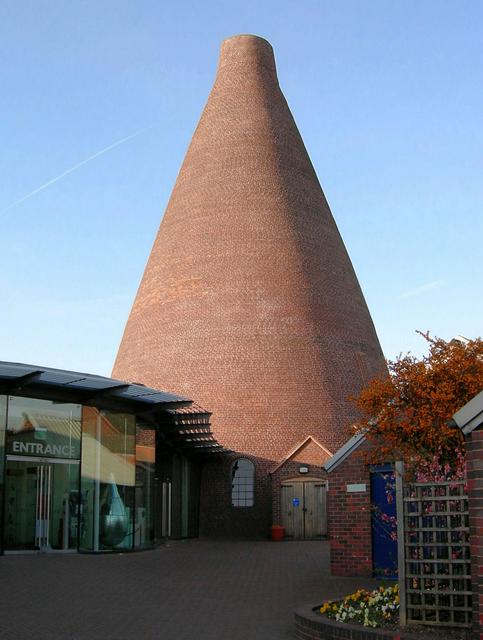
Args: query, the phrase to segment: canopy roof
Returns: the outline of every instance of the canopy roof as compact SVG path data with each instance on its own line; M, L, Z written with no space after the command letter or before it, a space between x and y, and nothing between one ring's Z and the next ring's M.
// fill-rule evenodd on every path
M28 364L6 362L0 361L0 393L88 405L101 409L130 412L137 415L141 421L154 426L164 434L166 442L179 449L187 449L207 451L219 451L223 449L213 437L209 420L211 413L196 405L189 398L151 388L139 383L122 381L101 376Z

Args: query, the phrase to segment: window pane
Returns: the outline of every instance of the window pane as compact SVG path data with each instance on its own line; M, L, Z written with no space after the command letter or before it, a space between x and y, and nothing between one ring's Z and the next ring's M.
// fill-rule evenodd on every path
M83 526L80 532L80 548L84 550L98 551L131 549L133 544L135 465L135 415L129 414L100 411L92 407L83 407L82 461L81 466L81 508L83 512Z
M136 478L135 501L135 539L134 543L136 548L148 548L153 546L154 542L154 488L155 466L155 431L150 428L137 426L136 431Z
M11 396L9 402L6 448L9 455L36 456L52 458L80 459L81 405L36 399Z
M6 396L0 395L0 514L4 513L3 512L3 500L4 490L3 486L4 472L4 449L5 439L6 417L6 406L7 400ZM1 545L2 536L0 531L0 543Z
M253 506L254 500L254 465L249 459L240 458L233 463L232 470L232 506L240 507L243 506Z

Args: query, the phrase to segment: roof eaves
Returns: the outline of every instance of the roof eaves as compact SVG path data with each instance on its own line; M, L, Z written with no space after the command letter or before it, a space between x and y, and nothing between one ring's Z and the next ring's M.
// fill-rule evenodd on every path
M114 401L118 400L133 406L151 407L156 406L165 410L189 406L193 403L190 399L167 392L135 384L101 376L20 363L14 363L0 361L0 386L5 389L7 393L13 393L21 389L25 392L34 394L50 389L54 389L60 393L70 394L76 397L78 402L85 402L89 400L108 398Z
M365 433L358 433L350 438L322 467L329 473L333 471L338 466L366 440Z
M325 447L314 438L313 436L309 435L302 442L298 444L285 456L283 460L278 463L269 473L271 475L273 474L280 468L298 452L305 445L310 441L314 442L318 447L324 451L329 455L332 456L332 452Z
M453 415L453 419L457 425L466 436L479 426L483 424L483 391L482 391L478 394L458 411Z

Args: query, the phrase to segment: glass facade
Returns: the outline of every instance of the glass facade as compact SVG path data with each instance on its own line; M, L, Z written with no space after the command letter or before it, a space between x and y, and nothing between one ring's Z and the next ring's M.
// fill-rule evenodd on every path
M101 410L88 406L15 396L0 396L0 538L3 550L10 551L22 550L107 552L149 548L154 544L155 516L154 512L156 451L155 431L153 427L137 425L135 414Z
M47 400L10 396L8 406L8 422L7 427L6 450L7 455L15 455L71 459L80 459L81 405L55 402Z
M80 550L97 551L131 549L133 545L133 534L135 471L135 416L131 414L102 411L92 407L83 407L83 416L81 480L80 500L84 517L84 524L80 536Z
M13 396L9 396L6 426L4 469L4 498L3 545L5 550L67 550L76 548L78 531L77 516L77 498L78 490L81 423L81 405Z
M201 478L201 465L192 458L178 454L167 455L163 463L163 469L159 469L162 482L161 506L161 510L165 515L165 525L161 527L162 535L178 539L198 536L199 514L199 502ZM164 510L162 504L166 506Z
M4 477L5 455L5 439L6 417L7 398L3 395L0 395L0 531L3 527L4 497ZM1 544L1 535L0 537L0 546Z
M68 550L77 548L77 490L79 478L79 463L47 463L31 460L22 461L9 459L6 466L5 489L6 503L4 533L4 549L9 550Z
M138 426L136 430L136 459L135 482L135 510L134 533L134 546L139 549L152 547L154 540L154 533L155 522L154 518L155 498L155 459L156 455L155 438L155 431L151 428Z

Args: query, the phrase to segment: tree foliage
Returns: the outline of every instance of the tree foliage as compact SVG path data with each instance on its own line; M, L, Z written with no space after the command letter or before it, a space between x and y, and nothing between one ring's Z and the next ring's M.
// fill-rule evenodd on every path
M441 339L430 337L429 333L419 332L428 343L429 354L420 359L408 354L388 362L389 376L373 380L355 400L364 417L354 428L354 432L364 432L373 446L371 457L378 460L397 459L428 461L444 464L455 462L464 449L464 440L460 430L450 426L452 415L483 389L483 341L479 338L465 342L457 339L447 342Z

